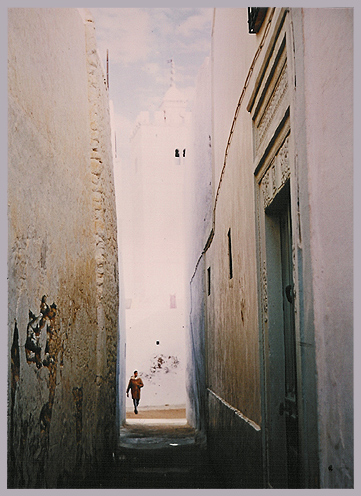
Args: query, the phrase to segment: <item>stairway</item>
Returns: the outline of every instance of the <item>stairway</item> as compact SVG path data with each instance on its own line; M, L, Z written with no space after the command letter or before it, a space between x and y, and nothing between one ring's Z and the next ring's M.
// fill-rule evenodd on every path
M215 488L225 488L215 468L209 462L205 441L198 433L185 422L168 421L168 423L157 423L161 421L143 421L137 422L130 422L121 428L119 440L118 451L115 455L114 465L108 478L103 487L108 488L150 489L165 488L179 489L184 488L192 489Z

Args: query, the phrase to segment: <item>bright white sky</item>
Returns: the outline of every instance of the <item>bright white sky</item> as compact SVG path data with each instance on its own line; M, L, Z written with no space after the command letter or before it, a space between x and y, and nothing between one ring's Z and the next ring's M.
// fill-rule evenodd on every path
M173 58L175 66L175 83L188 99L191 106L197 73L204 60L210 53L210 48L213 8L90 8L94 19L99 53L106 68L106 51L109 50L109 92L114 108L118 155L122 161L128 160L127 148L132 130L139 112L145 110L157 110L170 84L171 65L168 61Z

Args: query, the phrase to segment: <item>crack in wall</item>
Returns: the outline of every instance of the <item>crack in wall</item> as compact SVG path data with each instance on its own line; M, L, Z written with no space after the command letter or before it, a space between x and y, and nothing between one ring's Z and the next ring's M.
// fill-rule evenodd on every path
M82 419L83 401L83 387L74 387L72 391L75 405L76 409L75 417L76 425L76 467L80 467L81 463L82 451L82 427L83 423Z
M8 484L12 480L12 476L14 472L15 468L14 434L15 424L14 414L16 394L18 385L20 380L20 364L19 341L19 334L17 324L15 320L13 337L13 341L11 349L11 395L10 418L10 424L9 447L8 474Z

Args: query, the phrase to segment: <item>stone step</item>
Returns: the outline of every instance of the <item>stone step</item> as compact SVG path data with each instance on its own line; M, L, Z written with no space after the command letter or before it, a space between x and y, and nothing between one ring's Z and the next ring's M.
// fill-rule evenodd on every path
M220 481L219 476L209 460L204 438L188 424L178 425L170 423L164 424L134 422L136 423L126 423L120 430L118 451L115 455L114 464L108 476L104 487L112 488L143 489L159 489L163 488L176 489L220 488L225 487Z

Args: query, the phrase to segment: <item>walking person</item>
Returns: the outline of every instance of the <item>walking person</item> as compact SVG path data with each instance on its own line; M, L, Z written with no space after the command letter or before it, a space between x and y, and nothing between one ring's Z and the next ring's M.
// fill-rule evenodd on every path
M137 408L139 404L140 398L140 390L144 385L142 380L138 375L138 371L135 370L129 381L128 386L126 392L128 398L129 396L129 390L131 390L132 400L133 398L134 410L135 414L138 414L138 410Z

